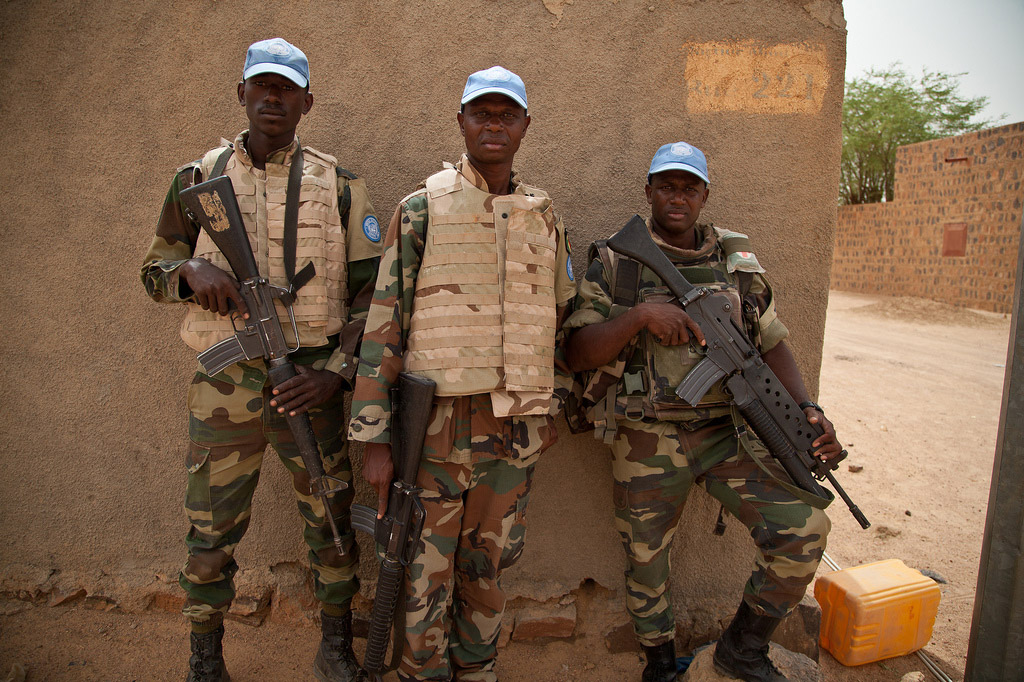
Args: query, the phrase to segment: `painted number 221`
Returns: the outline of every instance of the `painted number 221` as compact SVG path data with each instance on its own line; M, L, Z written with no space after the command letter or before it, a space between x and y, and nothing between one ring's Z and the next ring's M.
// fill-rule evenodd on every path
M777 76L775 79L782 87L774 96L780 98L786 98L799 97L799 92L795 91L795 79L791 73ZM770 93L766 92L773 81L769 76L763 72L758 72L753 75L753 83L761 85L753 94L753 98L764 99L772 96ZM813 75L807 73L804 78L806 86L803 96L804 101L813 99Z

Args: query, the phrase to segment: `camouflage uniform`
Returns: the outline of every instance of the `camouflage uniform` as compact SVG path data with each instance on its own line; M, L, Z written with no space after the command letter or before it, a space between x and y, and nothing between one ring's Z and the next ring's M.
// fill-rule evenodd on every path
M530 401L520 401L514 392L501 390L467 395L437 395L432 408L417 481L427 516L416 559L407 572L406 645L398 676L402 679L495 681L496 643L506 598L499 583L500 572L517 561L524 545L526 508L536 460L557 438L552 418L559 408L570 378L557 364L555 398L537 414ZM430 223L426 190L421 189L402 200L388 228L379 278L368 318L353 401L349 438L367 442L390 443L390 405L387 391L402 368L414 297ZM564 228L557 219L557 267L552 276L555 301L561 309L573 299L574 287ZM465 154L454 168L476 188L487 191L486 181L474 170ZM535 192L512 173L513 195Z
M719 384L693 409L674 396L673 389L700 355L688 346L664 348L645 329L617 360L589 375L583 401L595 416L607 404L607 414L600 414L613 455L615 517L627 558L626 583L627 605L639 642L649 648L672 640L676 632L669 591L671 542L692 484L697 483L749 528L758 550L753 573L744 588L745 601L767 615L783 617L799 602L821 559L830 523L822 508L825 504L788 483L789 478L741 422ZM700 245L694 252L671 247L650 230L654 241L693 283L736 293L741 272L748 273L748 315L743 322L764 353L789 335L775 313L772 293L752 252L727 253L722 243L746 237L700 224ZM568 329L604 322L626 310L613 302L613 266L595 245L576 300L576 310L564 326ZM666 300L664 285L649 269L639 268L639 301ZM613 385L609 402L601 393L609 384Z
M334 495L331 508L351 552L341 555L334 546L323 503L311 496L309 479L283 415L268 405L272 397L265 362L258 360L236 363L213 377L197 371L188 392L190 442L185 460L188 473L185 508L191 526L186 538L189 557L178 578L187 595L183 613L193 622L208 625L221 621L234 596L235 548L249 525L251 500L257 484L267 443L273 446L292 477L314 577L316 598L335 611L345 611L358 588L354 537L347 518L352 489ZM326 339L326 344L301 348L289 356L295 363L337 372L350 389L355 373L355 359L379 259L381 235L363 182L343 169L330 170L333 158L305 148L304 177L327 161L332 192L336 190L348 262L341 265L348 300L343 303L348 312L341 331L324 336L323 320L299 321L299 339ZM210 164L190 164L175 175L140 276L148 293L155 301L192 303L194 297L177 269L194 254L200 236L198 226L186 217L178 192L198 179L196 169ZM279 246L269 222L281 215L267 209L266 191L256 192L255 187L266 186L268 172L285 178L296 143L267 157L267 172L255 168L245 149L246 131L237 136L230 168L256 186L238 201L262 272L268 265L267 251ZM342 391L309 412L327 473L351 482L351 468L347 454ZM307 215L300 209L298 269L320 252L304 243ZM305 187L315 181L304 179L302 201L306 201ZM290 325L285 324L287 336L292 343ZM339 267L328 261L327 269Z

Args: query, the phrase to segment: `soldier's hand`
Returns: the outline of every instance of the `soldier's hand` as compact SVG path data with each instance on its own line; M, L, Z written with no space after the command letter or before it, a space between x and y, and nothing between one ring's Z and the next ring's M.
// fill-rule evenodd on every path
M843 449L837 438L833 425L820 411L813 407L809 406L803 409L810 423L815 424L821 424L825 433L813 441L811 446L815 448L813 456L823 462L831 460L840 455Z
M679 306L671 303L642 303L634 308L640 310L644 320L644 326L652 336L655 342L665 346L677 346L689 342L691 333L702 346L706 345L704 335L695 321Z
M394 476L394 470L390 445L385 443L366 443L364 452L363 473L363 478L372 485L378 494L377 518L382 518L386 509L390 486Z
M202 258L192 258L181 265L179 273L194 293L196 301L202 308L221 315L228 315L232 310L231 303L246 320L249 315L247 307L236 282L224 271Z
M272 392L275 397L270 401L270 405L276 408L278 413L287 413L291 416L303 413L331 398L342 385L342 378L337 374L328 370L317 370L306 366L295 364L297 374L274 388Z

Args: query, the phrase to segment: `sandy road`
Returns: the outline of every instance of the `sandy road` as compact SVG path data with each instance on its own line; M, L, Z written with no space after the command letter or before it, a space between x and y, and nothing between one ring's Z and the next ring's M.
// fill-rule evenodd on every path
M864 466L859 474L840 468L842 483L874 525L864 532L838 503L832 507L833 530L828 551L842 567L896 557L914 568L935 570L950 582L943 586L939 613L929 650L959 667L961 674L966 657L996 439L1008 342L1009 320L999 315L960 310L917 299L884 299L832 291L823 352L820 400L851 452L850 463Z

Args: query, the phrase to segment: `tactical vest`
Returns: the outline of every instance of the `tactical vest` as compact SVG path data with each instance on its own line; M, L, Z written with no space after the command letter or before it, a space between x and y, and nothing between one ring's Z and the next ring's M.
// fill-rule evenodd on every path
M555 280L556 254L556 221L549 197L530 187L525 194L493 195L478 188L453 168L448 168L426 179L429 222L416 287L405 359L406 368L435 380L440 396L470 395L501 390L529 397L532 408L510 414L547 414L554 385L554 358L556 323Z
M608 440L614 436L616 415L632 420L688 421L730 414L731 399L721 382L712 387L696 406L690 406L675 394L675 389L703 356L695 339L683 346L662 346L645 328L613 363L594 371L587 379L582 396L583 404L588 406L588 417L597 428L596 437ZM747 297L753 274L764 272L750 248L746 235L713 227L719 254L724 260L679 267L681 274L694 285L723 293L731 298L734 321L750 335L755 345L759 343L756 306ZM601 239L592 246L590 260L599 257L611 278L613 303L609 314L611 320L641 302L661 303L673 300L673 296L654 273L639 263L614 252Z
M299 197L296 247L296 272L311 261L315 268L314 277L298 290L293 308L299 332L299 344L305 348L327 344L327 337L340 332L347 317L346 243L338 208L337 159L303 146L303 172ZM259 270L273 284L287 288L283 247L285 203L290 164L266 164L265 201L257 195L257 184L235 152L229 156L223 171L231 180ZM181 328L181 337L193 349L201 351L234 334L232 319L204 310L196 303L190 303ZM230 265L205 231L200 231L193 256L204 258L230 274ZM197 167L207 179L225 147L207 152ZM289 345L295 343L285 307L277 301L277 309ZM257 226L260 219L266 222L266 243L261 244Z

